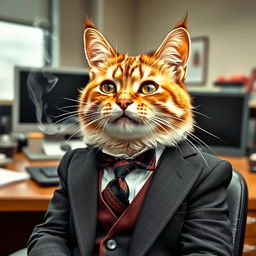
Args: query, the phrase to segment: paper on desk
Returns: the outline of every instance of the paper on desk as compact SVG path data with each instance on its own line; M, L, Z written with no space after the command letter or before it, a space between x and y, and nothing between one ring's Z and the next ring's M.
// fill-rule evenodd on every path
M2 168L0 168L0 186L3 186L12 183L28 179L30 178L30 175L28 173L24 173L18 172L13 171Z

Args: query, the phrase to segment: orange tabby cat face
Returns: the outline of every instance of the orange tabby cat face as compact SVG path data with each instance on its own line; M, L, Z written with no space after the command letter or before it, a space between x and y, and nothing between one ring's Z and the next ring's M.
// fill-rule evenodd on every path
M186 90L184 82L190 49L190 39L186 27L186 23L184 20L170 32L156 52L152 55L141 55L133 57L117 53L111 46L100 32L91 24L87 22L84 34L85 51L90 69L90 82L81 93L79 110L81 122L81 128L85 138L86 143L95 145L101 148L117 148L126 143L131 147L140 149L146 146L151 147L155 147L161 145L174 145L178 142L185 139L187 134L192 130L193 119L192 119L190 98Z

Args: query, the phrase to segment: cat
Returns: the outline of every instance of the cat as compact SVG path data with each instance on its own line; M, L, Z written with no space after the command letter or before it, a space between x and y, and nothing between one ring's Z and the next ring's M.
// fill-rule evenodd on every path
M84 43L85 54L89 65L90 81L82 91L79 100L79 116L81 124L81 130L86 144L91 144L114 154L126 154L130 156L146 148L152 148L176 145L187 137L193 130L194 121L193 117L191 99L184 82L186 75L191 45L190 36L188 32L187 19L183 18L166 37L156 51L152 54L144 54L136 56L130 56L116 52L107 40L90 20L85 20Z
M117 53L105 38L91 22L87 21L84 33L85 51L90 70L90 81L81 92L78 111L83 135L86 143L93 145L86 148L80 148L67 152L63 158L58 169L60 184L50 203L45 222L36 227L29 240L28 251L29 256L50 255L124 255L232 255L232 235L226 199L226 191L232 176L232 166L224 160L220 160L189 145L191 133L194 127L193 110L190 97L186 89L185 80L190 51L190 39L185 19L169 33L160 46L152 55L145 54L134 57ZM149 172L146 167L151 167Z

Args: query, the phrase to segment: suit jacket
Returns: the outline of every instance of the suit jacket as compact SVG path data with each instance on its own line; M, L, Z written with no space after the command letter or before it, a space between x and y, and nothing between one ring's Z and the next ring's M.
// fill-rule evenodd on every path
M108 251L105 255L112 256L159 256L188 255L192 256L209 255L232 256L232 237L230 223L228 217L228 208L226 200L226 188L230 182L232 173L230 164L205 153L200 153L187 142L183 142L176 147L166 148L161 157L154 177L146 195L132 236L128 245L119 244L116 250ZM91 147L68 152L63 158L58 169L60 180L60 186L55 192L48 209L44 223L35 227L28 244L29 256L67 256L88 256L92 255L95 240L97 220L98 173L96 169L95 158L96 148ZM114 238L119 241L118 235Z

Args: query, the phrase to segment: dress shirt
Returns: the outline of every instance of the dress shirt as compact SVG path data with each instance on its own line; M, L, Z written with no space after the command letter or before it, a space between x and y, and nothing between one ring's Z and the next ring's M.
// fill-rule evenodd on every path
M130 192L129 197L129 203L131 203L142 187L153 172L151 171L150 171L137 168L134 170L125 177L125 179L129 187ZM102 192L107 185L115 176L112 167L108 167L104 169L101 185L101 190ZM105 153L111 155L115 157L129 159L129 158L133 159L140 154L149 149L147 148L146 148L141 151L135 154L131 157L128 156L124 154L114 155L105 150L102 151ZM157 148L155 149L156 157L156 166L157 166L159 159L163 152L165 148L161 147L162 148Z

